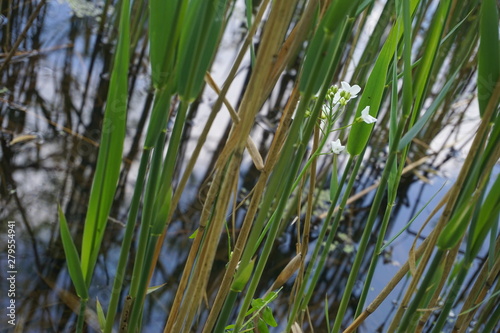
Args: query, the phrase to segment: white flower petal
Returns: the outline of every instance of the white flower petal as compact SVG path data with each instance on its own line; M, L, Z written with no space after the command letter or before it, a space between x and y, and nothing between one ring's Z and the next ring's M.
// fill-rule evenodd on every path
M341 82L342 89L346 91L350 91L351 87L350 84L344 81Z
M331 148L332 152L336 154L340 154L345 148L346 147L341 145L340 139L335 140L337 141L332 141L331 144Z
M341 97L340 94L340 89L335 95L332 101L334 103L332 104L337 104Z
M371 116L369 113L370 107L368 106L364 108L361 113L361 118L365 123L370 124L376 122L377 120L376 118Z
M359 92L361 91L361 87L357 85L353 85L355 86L352 86L349 92L350 92L352 96L351 98L356 97Z

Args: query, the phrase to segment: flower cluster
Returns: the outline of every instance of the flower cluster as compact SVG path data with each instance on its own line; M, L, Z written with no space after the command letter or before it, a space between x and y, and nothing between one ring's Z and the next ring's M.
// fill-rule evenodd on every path
M335 85L329 88L326 97L327 100L330 101L332 106L338 104L344 106L352 99L357 97L361 90L360 86L356 85L351 86L348 82L342 81L341 84L341 89ZM370 106L366 106L361 112L361 116L357 118L355 122L364 122L368 124L371 124L377 121L377 119L369 114L370 110ZM339 154L346 148L342 144L339 138L336 140L331 142L331 152L335 154Z
M356 85L350 86L350 84L342 80L341 84L342 88L337 90L337 91L333 99L333 103L335 104L339 103L340 105L345 106L350 99L356 98L361 90L360 86Z

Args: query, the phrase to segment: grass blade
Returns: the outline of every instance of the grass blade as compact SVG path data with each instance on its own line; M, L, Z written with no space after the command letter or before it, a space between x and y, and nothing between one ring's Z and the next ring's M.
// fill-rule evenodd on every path
M82 269L81 270L80 259L77 250L70 233L65 216L60 206L58 206L60 231L64 252L67 260L68 271L78 296L84 300L88 299L88 290L86 286Z
M92 277L100 246L102 241L118 180L122 158L123 144L125 136L128 87L129 45L129 0L124 0L121 7L120 22L120 32L110 84L105 112L100 146L95 176L93 181L85 224L82 245L82 270L85 275L85 281L89 286Z
M483 115L494 89L496 83L499 79L500 75L500 65L499 22L498 5L496 0L484 0L481 6L480 31L480 44L478 54L478 83L477 83L479 107L481 116Z

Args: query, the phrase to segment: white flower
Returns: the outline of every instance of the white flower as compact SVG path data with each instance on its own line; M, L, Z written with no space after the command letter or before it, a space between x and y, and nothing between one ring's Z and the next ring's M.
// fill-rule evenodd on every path
M361 90L360 86L356 85L355 85L351 87L350 84L344 81L341 82L342 90L343 90L347 93L351 94L350 95L349 99L351 99L357 97L357 95Z
M331 144L331 148L332 152L336 154L340 154L345 148L346 147L341 145L340 139L335 140L337 141L332 141Z
M361 90L360 86L356 85L350 86L350 84L344 81L341 82L341 87L336 93L333 100L333 103L337 103L340 102L340 104L344 105L351 99L356 98Z
M373 123L377 121L377 119L373 117L369 114L370 107L368 106L364 108L361 113L361 117L360 117L365 123L369 124Z

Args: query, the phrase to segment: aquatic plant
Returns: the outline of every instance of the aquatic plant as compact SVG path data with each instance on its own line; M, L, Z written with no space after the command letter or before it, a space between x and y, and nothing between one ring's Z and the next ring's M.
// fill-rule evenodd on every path
M90 292L120 174L126 129L131 63L143 34L148 53L153 100L139 164L109 301L96 303L101 331L110 332L117 326L124 332L141 332L147 296L162 289L150 284L163 249L169 250L165 237L218 113L226 106L231 118L231 126L211 169L206 193L173 301L166 308L164 332L232 332L280 330L298 332L314 325L310 309L355 189L355 184L367 168L381 169L360 233L352 240L356 246L338 305L326 304L320 313L330 332L353 332L372 314L406 276L407 283L395 314L389 319L387 332L440 332L446 326L462 333L475 320L475 330L494 330L500 320L497 276L500 268L498 225L500 211L499 176L493 170L500 157L499 126L500 71L497 4L494 0L442 1L390 1L384 2L351 0L319 1L280 0L245 1L246 34L224 82L217 83L209 73L215 58L239 1L217 0L150 0L147 8L144 2L123 0L116 5L116 21L103 10L99 32L105 35L104 20L116 25L117 37L96 167L82 236L72 234L62 207L58 209L60 232L68 270L81 304L77 330L84 331L85 311L97 297ZM439 203L427 202L435 207L427 220L437 219L429 235L419 243L419 231L406 261L385 287L367 306L368 295L380 257L394 239L385 241L406 166L426 154L420 148L421 142L430 143L454 114L454 104L468 86L476 84L480 122L455 183ZM258 149L252 137L260 111L290 67L298 73L286 88L268 152ZM209 86L217 95L188 160L182 160L183 136L200 97ZM272 282L262 280L274 252L278 238L293 229L296 234L296 253ZM228 237L228 256L216 290L207 294L221 237ZM225 99L239 70L248 65L251 69L237 108ZM239 177L247 155L253 162L258 173L253 188L244 194ZM481 264L481 273L470 277L473 262L483 247L490 248ZM288 299L287 313L278 318L273 313L273 302ZM473 291L460 303L456 303L468 275ZM319 226L315 240L310 239L313 221ZM19 41L0 68L7 68ZM373 155L377 145L385 154L383 160ZM448 315L453 310L460 314L452 323ZM199 315L205 298L208 305L205 315ZM406 229L423 210L409 220ZM246 201L244 211L237 204ZM130 256L135 239L136 252ZM324 213L318 212L325 200ZM320 199L326 190L328 199ZM130 285L124 278L130 273Z

